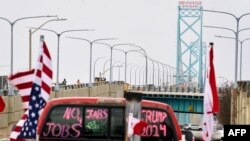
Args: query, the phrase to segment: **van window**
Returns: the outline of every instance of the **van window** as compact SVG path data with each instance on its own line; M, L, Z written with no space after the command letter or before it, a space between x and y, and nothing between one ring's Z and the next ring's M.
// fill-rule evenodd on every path
M82 107L75 107L67 106L63 106L61 107L57 107L52 110L48 116L41 135L42 137L51 138L77 138L81 137L82 123L82 119L83 115L82 111L83 111Z
M86 107L85 109L84 128L85 126L84 136L95 136L99 138L99 137L103 138L107 138L108 136L108 120L109 116L108 112L109 112L108 108L100 108L98 107L94 108Z
M147 108L143 108L142 111L142 120L143 120L148 123L148 127L144 128L142 135L142 141L153 141L151 140L158 141L173 141L174 139L172 128L167 112L166 112L162 110Z
M115 139L121 141L124 139L125 128L124 125L124 108L116 107L101 107L93 106L95 107L75 106L69 106L64 105L60 106L55 106L49 113L47 118L45 122L40 136L41 140L77 140L100 139Z
M124 126L124 118L120 118L123 117L124 117L124 113L123 109L119 108L112 108L111 111L111 136L114 137L123 137L125 132L124 129L125 131Z

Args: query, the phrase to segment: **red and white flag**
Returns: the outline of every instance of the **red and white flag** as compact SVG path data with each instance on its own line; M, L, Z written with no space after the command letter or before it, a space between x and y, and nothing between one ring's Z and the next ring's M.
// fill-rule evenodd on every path
M17 87L18 88L22 98L24 106L25 113L24 114L11 133L10 137L10 141L21 141L27 138L33 138L34 140L36 133L36 128L38 119L45 105L48 100L50 94L52 82L52 70L51 59L50 54L46 45L44 41L42 41L40 50L40 54L38 58L38 65L36 69L34 70L29 71L15 74L15 75L10 76L11 83ZM27 128L28 132L26 133ZM32 121L31 119L32 116ZM23 129L25 128L26 130Z
M213 114L219 112L219 105L218 94L217 90L215 73L213 61L213 43L210 43L211 47L209 54L209 65L207 71L206 82L204 96L204 106L203 125L203 141L211 141L211 137L213 133L213 129L214 123L213 124L214 119Z
M128 124L128 137L132 136L133 134L140 135L142 134L143 130L143 128L147 127L148 124L145 122L136 118L134 118L132 113L129 113Z
M0 112L2 112L5 108L5 103L1 95L0 98Z

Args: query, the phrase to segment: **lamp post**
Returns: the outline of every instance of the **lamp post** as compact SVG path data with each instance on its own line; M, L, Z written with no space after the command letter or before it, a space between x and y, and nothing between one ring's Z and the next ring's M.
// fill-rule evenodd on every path
M111 60L109 59L105 61L103 67L103 75L105 71L105 68L106 64ZM103 76L104 78L104 75Z
M123 52L125 55L125 77L124 81L126 84L127 80L127 65L128 67L127 62L127 56L129 52L137 52L142 53L140 51L142 50L127 50L127 51L120 49L113 49L116 50Z
M111 59L110 64L110 85L112 82L113 76L112 61L113 53L113 49L118 46L130 46L134 44L130 43L124 43L111 45L106 43L95 42L98 44L100 44L105 45L109 47L111 52L110 53L110 61Z
M89 69L89 76L90 74L89 79L89 87L93 86L92 85L91 82L92 84L92 79L91 81L92 76L91 71L92 73L92 51L93 45L94 43L98 43L98 41L107 40L114 40L118 38L106 38L96 39L91 41L87 39L81 38L71 37L67 37L73 39L82 40L88 42L90 45L90 64L89 62L90 69L89 67L90 71Z
M114 68L117 67L119 68L123 66L116 65L118 66L113 65L112 67ZM103 75L109 70L111 69L109 68L103 72Z
M241 81L242 79L242 55L243 43L249 40L250 40L250 38L247 38L243 40L239 40L238 38L238 42L240 42L240 49L241 47L240 52L240 77L239 75ZM219 36L215 35L215 37L222 38L230 39L234 39L235 41L235 38L231 37L223 36Z
M141 67L139 66L138 65L135 69L135 87L137 83L136 84L137 73L137 69Z
M168 79L169 74L167 73L169 72L168 69L167 65L162 63L166 69L166 86L168 87L169 82Z
M235 45L236 43L235 50L235 78L234 82L236 86L237 79L238 63L238 46L239 34L240 32L245 30L249 30L250 28L239 29L239 24L241 19L246 16L249 15L250 15L250 13L246 13L241 15L242 16L237 16L231 13L222 11L208 10L202 10L206 12L218 13L228 15L232 17L236 20L236 30L235 30L228 28L221 27L209 26L204 26L210 28L214 28L223 29L231 31L235 34Z
M101 59L107 58L105 57L100 57L98 58L94 61L93 76L93 81L95 78L95 66L98 60L99 61Z
M158 62L154 60L153 61L157 64L158 70L158 88L160 85L160 66Z
M57 37L57 73L56 84L55 91L59 91L59 71L60 57L59 59L60 53L60 41L61 35L65 34L66 33L73 32L88 31L93 31L90 29L84 29L70 30L66 30L59 32L58 32L54 30L47 29L41 28L37 29L39 28L35 28L31 27L33 29L35 29L47 31L52 33L56 35Z
M124 66L123 65L125 63L121 63L123 64L119 65L121 67L117 68L119 69L118 72L118 81L120 81L120 68Z
M154 61L153 60L149 58L149 59L152 63L153 67L152 76L152 83L154 86L154 74L155 76L154 71Z
M147 74L148 70L148 57L146 52L145 49L141 48L143 47L137 46L132 44L132 48L133 47L139 48L139 50L131 50L127 51L127 53L125 51L125 63L126 65L127 55L128 52L136 52L140 53L145 57L146 63L146 76L145 83L147 86L147 80L148 72ZM124 51L119 49L115 49L115 50L119 50L124 52ZM126 70L126 67L125 68Z
M37 16L27 17L19 18L15 20L12 22L6 18L0 17L0 19L6 21L10 24L11 30L11 52L10 63L11 61L10 65L11 63L10 68L10 73L13 74L13 46L14 46L13 42L14 38L13 40L14 34L13 36L14 30L14 25L19 21L28 19L43 18L57 17L57 15L54 15L50 16L52 15L48 15L46 16ZM9 90L9 95L13 95L13 87L11 84Z
M52 19L47 21L42 24L37 28L33 31L30 29L29 30L29 69L33 68L32 67L32 34L33 34L45 25L50 22L55 21L64 21L68 19L62 19L56 18L58 19Z
M147 77L148 79L148 56L144 48L140 47L141 46L134 45L134 47L136 47L142 50L143 52L143 54L146 60L146 74L145 77L146 75L145 81L146 86L148 84L147 81L148 83Z
M140 53L145 57L146 63L146 76L145 83L147 86L147 81L148 83L147 78L148 74L147 76L148 68L148 57L146 52L144 48L143 50L143 48L139 46L134 45L131 47L135 47L140 49L138 50L131 50L131 52L136 52ZM142 51L144 52L141 52ZM126 56L125 55L125 57L126 57Z
M165 81L164 77L165 79L165 73L164 64L158 61L158 62L162 67L162 86L164 82L165 84L164 80Z
M110 59L106 60L103 66L103 75L105 71L106 73L106 71L110 70L110 68L106 70L104 69L107 67L105 67L108 62L110 62ZM119 62L122 62L118 60L119 61L116 61L112 64L114 65ZM114 58L113 60L115 60ZM104 75L103 76L104 78Z
M174 82L174 78L171 77L174 77L174 72L175 70L173 69L175 68L169 65L165 64L166 68L168 67L169 69L169 84L171 85L172 84L173 86ZM173 78L173 82L172 80ZM172 71L173 71L173 72L172 73ZM171 76L171 74L172 74L172 75Z
M160 67L159 62L156 61L150 58L148 59L152 61L152 64L156 63L158 67L158 82L157 80L158 84L156 85L160 86ZM153 66L153 82L154 80L154 64Z
M152 71L149 70L149 81L152 85L152 80L153 82L152 77Z
M141 76L141 71L145 69L142 67L141 68L139 71L139 88L140 86L141 78L140 80Z
M132 80L131 82L132 78L132 69L136 66L138 65L132 65L130 69L130 85L132 85Z
M116 66L117 63L121 63L123 61L118 61L120 60L116 61L112 64L112 67ZM117 71L120 71L120 66L121 68L123 63L124 64L123 62L122 64L118 65L117 66L119 70ZM118 76L119 74L121 72L118 72Z

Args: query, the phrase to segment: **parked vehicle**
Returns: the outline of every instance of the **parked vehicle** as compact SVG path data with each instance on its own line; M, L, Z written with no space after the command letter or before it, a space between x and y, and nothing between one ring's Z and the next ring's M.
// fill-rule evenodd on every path
M215 141L221 141L222 137L223 139L224 134L224 130L222 129L215 131L212 136L212 140Z
M184 127L185 130L194 130L201 131L202 129L203 128L199 125L188 123L190 124L185 124Z

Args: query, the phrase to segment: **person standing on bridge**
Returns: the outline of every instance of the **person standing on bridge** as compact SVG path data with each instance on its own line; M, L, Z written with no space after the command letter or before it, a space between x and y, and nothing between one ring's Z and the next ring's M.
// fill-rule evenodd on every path
M65 78L64 77L64 81L63 79L62 85L66 85L67 82Z
M80 80L78 78L77 83L77 88L81 87L80 86Z

